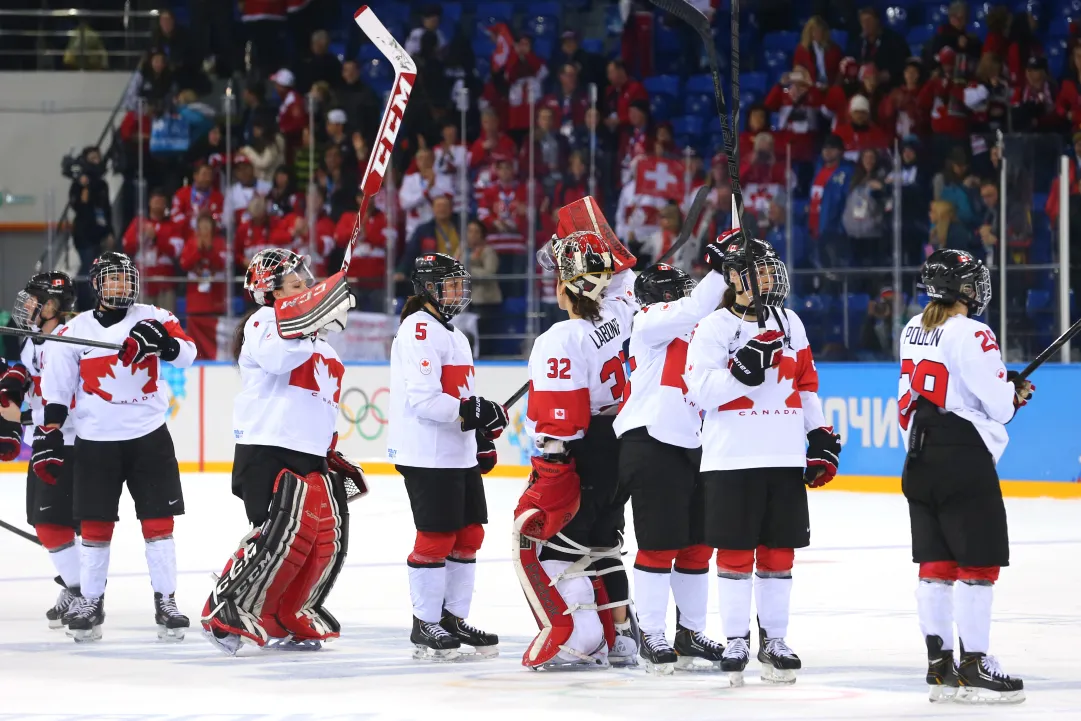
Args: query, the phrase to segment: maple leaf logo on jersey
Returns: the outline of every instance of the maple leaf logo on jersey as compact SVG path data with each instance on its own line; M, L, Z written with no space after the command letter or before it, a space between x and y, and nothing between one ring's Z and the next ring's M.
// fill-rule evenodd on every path
M114 354L94 357L84 357L80 363L80 375L85 393L98 396L107 402L128 403L146 400L157 391L158 366L156 357L149 357L140 362L126 368L119 363L118 356Z
M334 358L326 358L316 352L303 364L290 372L289 385L310 391L315 395L337 404L340 398L341 382L344 376L344 365L338 360Z
M425 375L429 375L432 370L432 365L429 359L425 358L420 361L420 372Z
M473 388L474 369L472 365L443 365L441 371L441 386L444 393L460 399L465 399L474 395Z

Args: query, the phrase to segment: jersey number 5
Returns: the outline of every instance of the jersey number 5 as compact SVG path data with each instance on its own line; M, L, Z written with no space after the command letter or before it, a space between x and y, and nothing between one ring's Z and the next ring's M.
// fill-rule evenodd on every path
M914 393L926 398L940 408L945 408L946 403L949 375L947 367L940 362L927 359L915 363L910 359L903 359L901 366L901 377L909 376L909 386ZM901 427L907 429L909 421L909 415L914 398L912 394L907 394L899 400L899 411Z

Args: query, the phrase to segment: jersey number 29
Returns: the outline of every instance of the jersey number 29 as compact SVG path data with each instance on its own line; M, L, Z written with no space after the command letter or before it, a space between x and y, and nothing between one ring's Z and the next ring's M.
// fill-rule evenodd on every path
M907 429L909 422L909 416L914 398L913 393L922 396L941 408L945 409L946 403L949 375L947 367L940 362L927 359L915 363L910 359L903 359L901 366L901 377L909 376L909 387L914 391L905 395L899 401L899 420L902 428Z

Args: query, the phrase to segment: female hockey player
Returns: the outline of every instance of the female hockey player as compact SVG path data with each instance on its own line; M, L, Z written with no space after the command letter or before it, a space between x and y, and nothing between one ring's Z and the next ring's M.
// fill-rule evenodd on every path
M35 474L32 464L28 465L26 497L27 523L33 527L57 572L57 580L63 587L55 604L45 612L50 628L58 629L64 626L68 611L80 592L80 564L76 538L78 526L73 517L73 447L75 436L72 417L62 424L64 464L52 483ZM18 294L12 315L19 327L46 335L53 334L71 317L75 299L74 286L69 276L60 272L47 272L34 275ZM23 342L19 362L0 377L0 414L6 409L14 410L14 419L19 419L19 410L24 399L28 401L34 425L44 425L44 409L39 391L45 340L28 339Z
M344 328L348 302L331 307L315 306L306 333L299 337L282 338L276 313L282 304L318 295L306 260L288 249L270 248L256 253L246 271L245 288L258 307L238 325L233 347L243 386L235 401L233 420L235 445L232 482L232 493L243 500L247 517L253 528L231 557L205 605L202 620L205 638L225 652L235 655L244 641L285 649L320 649L322 641L339 637L340 625L323 605L345 560L348 538L347 502L366 490L362 471L333 448L344 367L333 347L325 339L326 330ZM268 556L285 561L269 565L261 561Z
M637 641L629 610L629 584L620 556L626 494L618 488L619 442L612 428L625 385L623 342L628 338L637 304L633 300L634 258L621 247L615 249L595 231L581 230L553 240L537 254L541 265L557 273L557 300L570 319L556 323L536 339L530 355L527 424L541 455L532 457L532 477L515 510L516 543L514 561L519 578L541 630L523 656L523 665L534 669L595 668L637 665ZM620 272L613 274L614 255L619 255Z
M749 659L749 614L753 587L758 616L761 676L766 682L793 683L801 661L786 643L794 550L809 545L809 521L805 482L815 488L829 482L836 473L840 445L838 437L826 426L818 394L818 377L803 324L795 313L782 307L789 291L787 270L772 247L766 241L749 239L754 260L748 265L742 241L732 240L725 249L723 265L729 284L721 308L701 321L690 342L685 376L688 398L705 410L702 465L706 513L705 542L717 550L719 604L727 642L721 666L735 686L743 684L742 673ZM756 273L766 330L760 330L749 290L751 273Z
M909 503L913 561L919 564L917 600L918 617L930 659L927 674L931 701L961 701L971 703L1021 703L1025 698L1022 679L1008 677L994 657L988 656L993 588L1001 568L1009 563L1007 520L995 466L1009 441L1005 425L1036 390L1030 382L1017 380L1015 371L1006 372L995 336L988 326L970 316L981 315L992 297L989 272L982 261L963 251L944 249L933 252L922 267L922 281L931 300L922 313L910 319L901 336L901 372L898 401L901 428L909 450L902 476L903 491ZM954 621L960 642L960 665L954 665Z
M196 348L169 311L135 302L139 294L139 271L127 255L108 251L95 260L88 275L98 304L94 311L79 314L58 330L56 334L123 345L121 352L56 342L45 347L41 380L43 418L34 435L32 466L37 476L47 483L59 481L67 464L63 427L74 399L73 516L81 525L82 542L80 580L81 594L69 609L68 633L78 642L100 639L111 542L121 492L126 482L141 524L154 598L155 619L160 639L181 640L190 622L176 607L176 556L173 538L173 517L185 513L178 466L171 437L165 423L166 399L158 390L161 360L182 368L192 365Z
M470 276L455 258L438 252L417 257L412 276L414 294L404 304L399 328L392 343L388 456L404 479L417 532L414 548L407 561L414 620L410 637L416 659L449 660L459 657L462 644L473 647L478 656L488 657L498 655L498 637L467 624L475 578L476 556L484 537L487 509L482 478L495 464L494 440L507 424L507 413L500 404L475 395L472 351L467 337L449 322L471 302Z
M683 377L689 340L696 324L719 306L725 289L722 248L725 235L706 247L706 262L713 268L698 285L683 271L663 263L642 271L634 285L635 298L642 308L634 317L629 348L630 379L624 388L623 402L613 428L620 439L619 474L621 491L630 494L638 549L634 567L635 606L642 639L639 651L649 672L668 675L676 668L690 670L698 657L719 665L723 647L704 635L708 600L708 568L712 549L703 543L705 513L700 478L701 448L699 408L686 400ZM677 625L674 647L664 637L669 590L676 599Z

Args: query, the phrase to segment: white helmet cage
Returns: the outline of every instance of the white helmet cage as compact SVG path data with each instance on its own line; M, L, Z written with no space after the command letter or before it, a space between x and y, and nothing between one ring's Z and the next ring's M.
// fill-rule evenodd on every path
M554 237L537 254L538 263L546 270L558 272L559 278L572 293L597 301L611 282L613 273L613 260L611 252L607 244L600 235L592 231L584 230L574 232L563 238Z

